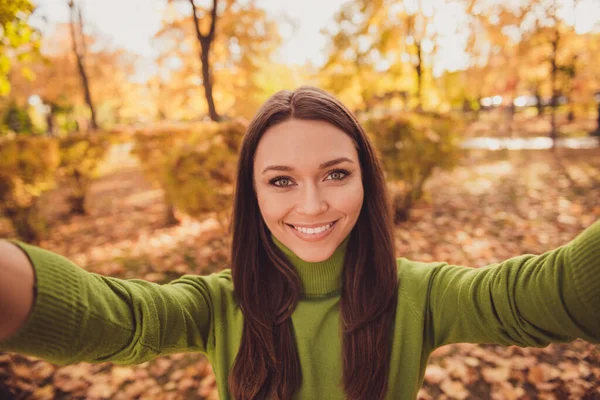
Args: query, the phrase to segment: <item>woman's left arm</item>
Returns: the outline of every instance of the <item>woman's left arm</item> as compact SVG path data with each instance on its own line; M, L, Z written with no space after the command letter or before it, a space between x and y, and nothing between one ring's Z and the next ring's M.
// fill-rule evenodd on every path
M565 342L580 338L593 343L600 343L600 221L597 221L567 244L541 255L524 255L478 269L447 265L441 265L432 273L429 286L429 319L431 336L433 348L450 343L464 342L543 347L552 342Z

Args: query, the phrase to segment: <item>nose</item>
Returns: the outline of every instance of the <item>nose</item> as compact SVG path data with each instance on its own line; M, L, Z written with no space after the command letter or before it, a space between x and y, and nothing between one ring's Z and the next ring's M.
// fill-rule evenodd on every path
M304 215L318 215L328 210L328 204L322 193L316 185L307 185L305 190L304 190L297 208L297 213Z

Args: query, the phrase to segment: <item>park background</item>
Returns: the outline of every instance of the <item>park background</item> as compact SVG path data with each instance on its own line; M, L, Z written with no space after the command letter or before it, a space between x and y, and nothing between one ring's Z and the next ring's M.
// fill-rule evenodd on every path
M230 242L226 230L230 214L238 146L250 118L267 98L279 90L311 84L337 95L359 117L382 159L393 200L397 256L422 261L444 261L476 268L526 253L539 254L564 244L600 217L600 2L593 0L354 0L350 1L200 0L0 0L0 237L20 239L62 254L86 270L121 278L141 278L163 284L184 274L210 274L228 266ZM432 354L419 399L600 399L600 349L586 342L577 341L538 349L465 344L446 346ZM213 374L206 357L193 353L171 355L132 367L82 363L62 368L32 357L0 352L0 390L19 399L218 399Z

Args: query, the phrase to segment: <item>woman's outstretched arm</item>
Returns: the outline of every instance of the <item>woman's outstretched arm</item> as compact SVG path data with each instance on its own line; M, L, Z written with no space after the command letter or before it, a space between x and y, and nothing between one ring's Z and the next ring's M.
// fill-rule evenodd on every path
M224 273L205 276L187 275L163 285L139 279L119 279L86 271L59 254L21 242L8 243L3 241L0 268L0 323L1 327L0 350L35 356L59 365L81 362L114 362L118 364L137 364L162 355L192 351L207 352L214 344L214 312L224 307L222 295L230 290L230 274Z
M34 302L35 274L32 265L27 257L16 245L4 240L0 240L0 341L7 339L14 334L24 323L31 309Z
M524 255L512 258L501 263L477 269L446 265L436 268L429 285L430 318L433 335L433 347L456 342L496 343L506 345L543 347L553 342L566 342L580 338L593 343L600 343L600 221L596 221L569 243L540 255Z

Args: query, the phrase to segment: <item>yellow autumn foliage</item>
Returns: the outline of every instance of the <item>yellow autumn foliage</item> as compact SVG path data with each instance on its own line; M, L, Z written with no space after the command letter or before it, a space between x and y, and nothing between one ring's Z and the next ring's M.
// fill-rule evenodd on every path
M407 114L388 114L371 118L365 122L365 128L369 136L373 141L382 161L387 180L394 198L395 212L395 222L400 222L408 218L411 208L423 195L423 188L425 183L431 176L435 169L449 169L455 166L459 160L461 153L459 142L462 123L450 116L434 113Z
M39 211L38 200L43 193L54 188L56 184L55 176L60 160L58 144L57 140L53 138L30 136L7 136L0 139L0 213L10 220L18 236L25 241L36 242L41 238L46 228L46 224Z
M183 130L174 128L137 133L133 152L140 160L147 177L164 190L167 204L186 214L199 219L207 213L216 213L220 222L225 223L232 204L236 170L238 150L247 126L246 122L235 121L218 123L210 122L194 125Z

